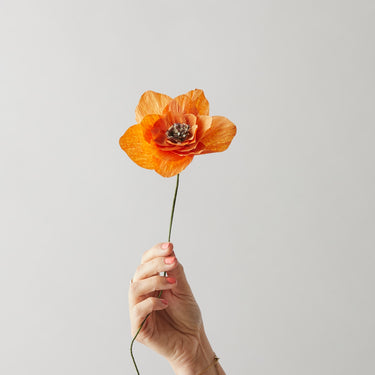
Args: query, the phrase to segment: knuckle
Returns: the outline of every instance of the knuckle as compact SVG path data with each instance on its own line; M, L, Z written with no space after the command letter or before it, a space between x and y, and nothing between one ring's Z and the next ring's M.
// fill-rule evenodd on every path
M135 294L136 294L139 286L137 281L133 281L133 283L131 283L130 288L130 293Z
M142 265L141 264L137 266L139 267L136 268L136 274L141 274L142 270Z
M155 308L156 304L155 298L153 297L149 297L147 302L148 302L149 311L151 311Z
M148 261L153 251L153 248L150 249L144 252L141 259L141 263L144 263Z
M161 243L154 246L148 250L144 253L141 259L141 263L145 263L150 260L153 256L153 255L158 248L160 248L161 244Z

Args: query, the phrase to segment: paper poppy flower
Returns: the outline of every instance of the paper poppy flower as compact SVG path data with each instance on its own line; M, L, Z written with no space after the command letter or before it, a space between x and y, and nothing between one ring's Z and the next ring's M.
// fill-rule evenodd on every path
M130 127L120 139L120 146L135 163L144 168L153 170L165 177L171 177L178 174L188 166L196 155L223 151L227 149L236 133L236 126L226 118L221 116L209 116L209 104L202 90L196 89L173 99L166 95L150 91L145 92L141 97L135 112L137 124Z

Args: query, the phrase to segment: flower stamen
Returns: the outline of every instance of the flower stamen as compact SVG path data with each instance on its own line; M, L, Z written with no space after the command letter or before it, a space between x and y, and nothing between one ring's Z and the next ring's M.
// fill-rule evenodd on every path
M167 130L166 135L168 139L169 140L174 143L181 143L191 136L191 126L185 123L175 123Z

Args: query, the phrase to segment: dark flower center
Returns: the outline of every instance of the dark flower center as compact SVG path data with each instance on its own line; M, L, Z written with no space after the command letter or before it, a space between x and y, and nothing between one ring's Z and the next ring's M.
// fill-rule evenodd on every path
M174 143L181 143L191 136L190 127L188 124L182 123L175 123L167 130L166 135L168 139L169 140Z

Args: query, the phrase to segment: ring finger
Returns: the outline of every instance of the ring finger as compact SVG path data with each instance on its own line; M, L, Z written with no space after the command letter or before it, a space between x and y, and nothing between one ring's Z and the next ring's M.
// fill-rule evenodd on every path
M153 259L146 263L139 265L135 273L133 278L133 282L151 277L157 275L162 272L166 272L172 270L176 266L177 262L176 258L173 253L171 256L165 257L158 257Z
M139 303L143 296L146 296L155 291L168 290L174 288L176 284L176 279L171 277L153 276L146 279L135 281L130 285L129 294L129 301L131 306L136 305L134 304Z

